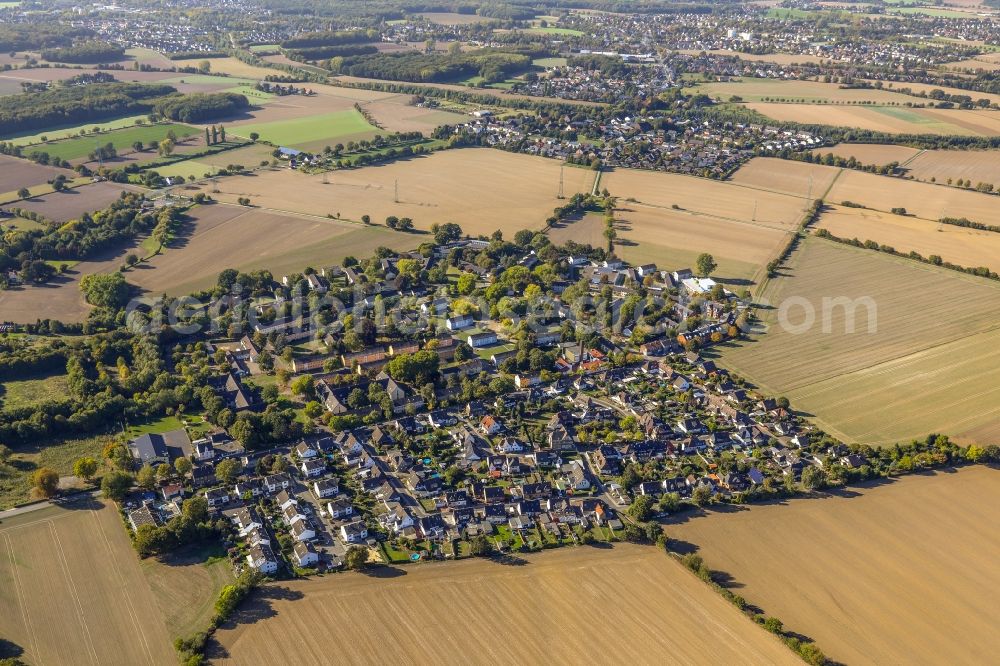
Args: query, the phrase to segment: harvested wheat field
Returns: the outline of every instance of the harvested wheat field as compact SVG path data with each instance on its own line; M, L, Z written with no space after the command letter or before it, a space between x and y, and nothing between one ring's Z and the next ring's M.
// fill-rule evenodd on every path
M923 134L993 136L1000 135L1000 112L990 111L914 108L879 106L857 106L814 104L791 104L756 102L746 106L777 121L829 125L898 134Z
M669 173L624 169L616 169L602 175L600 186L606 188L626 206L638 203L646 207L685 211L690 214L728 221L743 222L774 229L791 230L798 225L809 203L803 198L763 190L738 184Z
M742 595L791 628L812 638L830 659L847 664L993 664L1000 646L1000 634L994 627L1000 573L994 558L1000 550L1000 513L994 509L1000 498L1000 470L978 466L951 473L911 476L859 490L695 518L667 528L669 535L695 545L708 566L731 575Z
M224 178L218 182L219 193L213 193L210 185L204 188L213 198L232 203L240 197L249 197L254 205L281 211L323 216L330 214L355 221L368 214L374 224L383 224L386 216L410 217L418 229L429 229L433 223L457 222L470 235L489 234L498 229L509 235L521 229L538 229L561 201L557 198L561 164L553 160L483 148L447 150L385 165L330 172L325 185L321 175L309 175L288 169L262 171L251 177ZM564 171L566 195L591 191L596 173L586 169L567 167ZM415 237L413 246L422 240ZM394 201L398 185L398 202Z
M413 105L414 95L397 95L386 99L363 103L362 105L372 116L379 125L388 130L398 132L420 131L427 135L437 127L448 124L452 125L467 122L469 117L462 114L430 108L418 107Z
M720 350L720 362L773 395L784 395L828 432L846 441L885 444L938 432L958 436L1000 425L1000 385L994 380L1000 369L1000 328L993 315L1000 307L1000 285L991 281L905 259L808 237L782 270L783 275L770 281L762 297L772 308L761 313L768 332L751 334L751 342L729 345Z
M990 232L944 224L922 219L866 209L838 207L832 207L823 213L817 226L826 229L835 236L848 239L871 240L890 246L901 252L915 251L926 257L937 255L947 262L967 267L987 267L994 271L1000 271L1000 233Z
M828 193L827 200L832 203L850 201L874 209L887 211L897 207L904 207L909 214L930 220L937 220L943 217L965 217L973 221L985 223L995 223L1000 201L996 196L957 188L916 182L846 169Z
M705 51L690 49L682 49L677 52L689 55L697 55L703 52L713 55L734 57L738 57L742 60L752 62L765 62L783 65L806 63L822 63L825 59L813 55L789 54L780 53L762 54L745 53L724 49L717 49ZM758 6L762 3L750 3Z
M799 658L657 548L616 544L613 550L566 548L528 557L522 566L508 566L482 559L407 567L394 577L353 573L268 587L237 617L237 624L220 629L213 663L231 664L334 661L351 664L390 663L428 663L457 664L506 662L564 664L589 662L702 664L713 663L797 664ZM502 640L493 621L479 621L489 616L504 625ZM341 632L323 628L350 626L350 640ZM594 627L606 628L598 636Z
M735 94L747 102L773 101L777 99L786 101L821 102L825 101L857 104L864 103L887 104L895 102L901 105L913 101L912 97L884 89L842 88L838 84L813 81L745 78L737 81L701 83L698 87L699 92L726 100Z
M681 211L643 206L638 204L622 203L616 211L616 230L615 251L617 255L633 264L655 263L659 268L672 270L694 266L697 256L705 251L712 254L719 266L712 277L730 283L756 282L760 277L764 266L780 252L790 232L694 215ZM590 244L595 247L606 247L603 215L589 214L580 219L557 225L548 232L553 243L562 244L571 241Z
M122 191L139 192L144 190L136 186L126 185L106 181L83 185L58 192L53 192L35 197L17 203L17 207L37 213L49 219L59 222L64 222L77 218L82 214L101 210L120 197Z
M936 182L944 184L949 181L970 180L974 186L981 182L989 183L1000 187L1000 151L992 150L958 151L948 150L930 150L922 152L906 164L907 175L922 181L929 181L933 178Z
M268 269L278 277L287 272L300 271L311 264L318 267L340 263L345 256L369 256L377 246L412 250L423 238L419 235L395 232L383 227L365 227L359 224L317 217L309 217L231 205L213 204L192 209L190 220L181 231L176 247L172 247L124 274L129 282L152 294L182 295L215 285L218 273L226 267L243 270Z
M151 665L171 664L176 660L167 631L155 607L155 600L140 571L139 564L115 506L87 498L66 507L50 507L4 520L0 527L0 635L23 650L25 662L34 664Z
M853 157L863 164L872 164L881 166L894 162L902 164L921 152L919 149L904 146L888 144L861 144L841 143L831 147L825 147L814 150L812 154L824 156L830 154L847 159Z
M945 64L945 68L993 71L1000 69L1000 52L995 52L991 53L986 53L978 55L973 58L949 63Z
M746 186L802 197L812 200L823 197L839 174L839 168L776 158L758 157L752 159L736 171L731 178L731 182Z

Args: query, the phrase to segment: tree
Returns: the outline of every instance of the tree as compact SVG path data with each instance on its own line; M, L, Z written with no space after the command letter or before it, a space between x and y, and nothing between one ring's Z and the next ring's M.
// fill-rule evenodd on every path
M368 548L355 545L348 548L344 558L344 562L348 569L355 570L362 568L367 564L368 558Z
M651 516L653 505L653 498L649 495L638 495L629 508L628 507L627 513L636 520L640 522L646 522Z
M220 127L220 138L221 142L225 142L226 140L226 131L224 127Z
M158 147L158 152L160 156L169 156L173 152L175 145L174 141L168 138L167 138L160 141Z
M260 135L256 132L250 132L249 137L252 142L256 142L258 140Z
M241 465L239 461L233 458L229 458L220 462L215 468L216 477L221 481L227 484L232 484L238 478L242 471Z
M23 187L18 190L17 195L20 199L28 199L30 196L30 192L27 187Z
M802 484L806 489L813 490L825 487L827 480L827 474L821 469L814 466L808 466L801 472L801 480Z
M211 145L211 139L209 129L207 126L205 129L205 141L206 145Z
M696 268L700 277L707 277L718 267L712 255L707 253L701 253L696 260Z
M98 461L91 457L84 457L77 460L74 464L73 471L76 476L89 482L97 472L99 465Z
M102 493L103 497L116 501L121 501L132 486L133 480L131 475L122 471L113 471L103 477L101 485Z
M192 470L193 466L192 462L186 457L179 457L174 462L174 469L180 476L184 477Z
M494 549L493 543L484 535L478 535L470 541L470 554L474 556L485 557L489 556L493 553Z
M35 471L32 475L31 480L33 485L40 493L43 497L51 497L55 495L58 490L59 482L59 473L50 468L44 467Z
M301 375L292 381L290 388L294 394L306 397L310 397L314 395L315 391L315 378L311 375Z
M87 274L80 280L80 287L83 292L88 303L100 307L116 308L124 305L129 293L129 287L124 278L119 272L104 274Z
M155 471L149 464L145 464L139 470L136 475L136 482L142 487L148 489L155 487L156 479Z
M692 493L692 501L699 506L703 506L711 501L712 495L711 489L705 485L698 485Z

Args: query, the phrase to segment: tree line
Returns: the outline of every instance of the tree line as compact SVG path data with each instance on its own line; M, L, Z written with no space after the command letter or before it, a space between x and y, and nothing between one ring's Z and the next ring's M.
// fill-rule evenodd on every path
M120 46L97 40L83 42L69 46L46 49L41 52L42 59L52 62L62 62L78 64L108 63L120 60L125 56L125 50Z

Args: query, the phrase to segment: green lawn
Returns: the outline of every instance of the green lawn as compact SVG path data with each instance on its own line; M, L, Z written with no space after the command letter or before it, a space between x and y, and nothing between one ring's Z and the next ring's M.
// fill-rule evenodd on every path
M369 124L361 114L355 110L348 110L283 121L244 125L230 130L230 132L245 137L254 132L258 133L261 139L277 145L292 147L299 146L312 142L330 140L349 135L377 131L375 127Z
M562 67L567 65L567 58L561 57L549 57L547 58L538 58L533 60L532 64L536 66L545 68L554 67Z
M138 121L146 119L146 115L136 115L95 123L70 125L52 128L48 130L36 133L19 135L7 140L15 145L24 146L40 143L44 136L49 140L53 140L76 136L83 130L90 132L95 126L106 131L134 126Z
M0 383L0 408L7 409L33 406L46 401L63 397L67 394L69 389L66 376L62 374L51 375L51 376L27 378Z
M539 34L563 35L568 36L582 36L586 33L580 31L566 28L550 27L534 27L526 30L525 32Z
M138 140L146 144L151 141L159 141L167 137L168 132L173 131L178 138L190 137L201 132L198 128L178 123L163 123L151 125L139 125L110 131L33 146L31 150L46 151L50 156L66 160L72 160L85 157L97 147L112 143L119 152L132 151L131 145Z
M129 437L133 438L145 434L158 434L182 428L184 424L175 416L165 416L158 419L139 424L130 424L128 430Z

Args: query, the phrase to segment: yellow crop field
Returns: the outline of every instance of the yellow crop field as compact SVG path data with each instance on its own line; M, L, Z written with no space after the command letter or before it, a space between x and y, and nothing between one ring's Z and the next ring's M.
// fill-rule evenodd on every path
M483 559L408 567L396 576L367 576L356 573L266 587L246 609L242 617L259 619L226 625L215 635L219 642L212 663L231 664L337 661L342 664L401 663L465 664L506 662L564 664L591 662L644 663L742 663L797 664L800 659L659 549L617 544L611 552L585 548L567 548L529 557L522 566L506 566ZM350 627L348 636L333 627ZM505 626L498 634L497 622Z
M853 157L863 164L874 164L880 166L895 162L902 164L918 154L920 150L906 146L887 144L862 144L843 143L830 147L819 148L812 151L814 155L825 155L830 154L847 159Z
M906 133L919 134L990 136L1000 135L1000 113L994 111L916 108L877 106L859 106L816 104L793 104L758 102L750 102L747 106L777 121L850 127L896 134Z
M999 200L996 196L952 187L922 183L850 170L846 170L836 182L825 199L831 203L840 203L846 200L877 210L889 211L893 208L902 207L910 214L929 220L937 220L943 217L965 217L973 221L985 223L995 223Z
M23 650L25 662L41 664L145 665L154 666L176 662L168 633L155 605L154 598L140 571L139 564L114 506L86 499L70 508L47 508L5 520L0 527L0 635Z
M884 89L842 88L838 84L813 81L747 78L733 81L700 83L697 91L726 100L735 95L747 102L756 102L782 100L786 101L821 102L825 101L857 104L862 103L884 104L897 103L901 105L914 101L914 97Z
M984 231L944 224L912 217L858 208L833 207L823 213L817 226L826 229L835 236L848 239L871 240L894 247L897 251L906 252L915 251L926 257L933 255L941 256L944 261L966 267L987 267L994 271L1000 271L1000 233Z
M973 186L981 182L990 183L1000 188L1000 151L992 150L958 151L946 150L930 150L922 152L905 165L907 175L922 181L929 181L933 178L936 182L944 184L949 181L970 180Z
M356 221L369 214L373 224L383 225L386 216L410 217L418 229L429 229L433 223L457 222L469 235L490 234L499 228L508 236L521 229L541 229L554 208L564 203L557 198L561 165L558 161L489 149L474 148L449 150L385 165L338 171L328 174L326 183L321 175L308 175L289 169L259 172L252 177L220 179L217 194L209 184L203 189L221 201L234 202L241 197L249 197L253 204L275 210L321 216L340 214L342 218ZM564 191L567 196L577 192L590 193L596 174L588 169L566 167L564 171ZM411 236L413 247L423 240L420 236Z
M1000 499L1000 471L978 466L951 473L905 477L885 485L809 500L785 502L697 518L666 528L672 536L695 545L709 567L729 574L739 587L736 591L816 642L830 659L847 664L992 664L1000 647L1000 635L993 626L1000 575L994 556L1000 549L1000 514L994 508Z
M809 204L804 198L733 183L669 173L626 169L616 169L602 176L600 188L605 188L624 205L638 203L648 207L685 211L692 214L724 220L750 223L758 226L790 231L797 226Z
M1000 285L985 279L811 237L792 256L784 275L770 281L763 296L772 308L761 313L768 331L751 335L752 341L721 349L721 363L753 381L769 393L787 396L797 408L808 414L824 429L846 441L885 444L939 432L965 439L978 438L1000 426L1000 387L993 379L1000 370L1000 329L992 315L1000 306Z
M752 159L741 167L733 174L731 181L738 184L812 199L822 198L838 176L840 169L833 167L775 158L758 157Z

